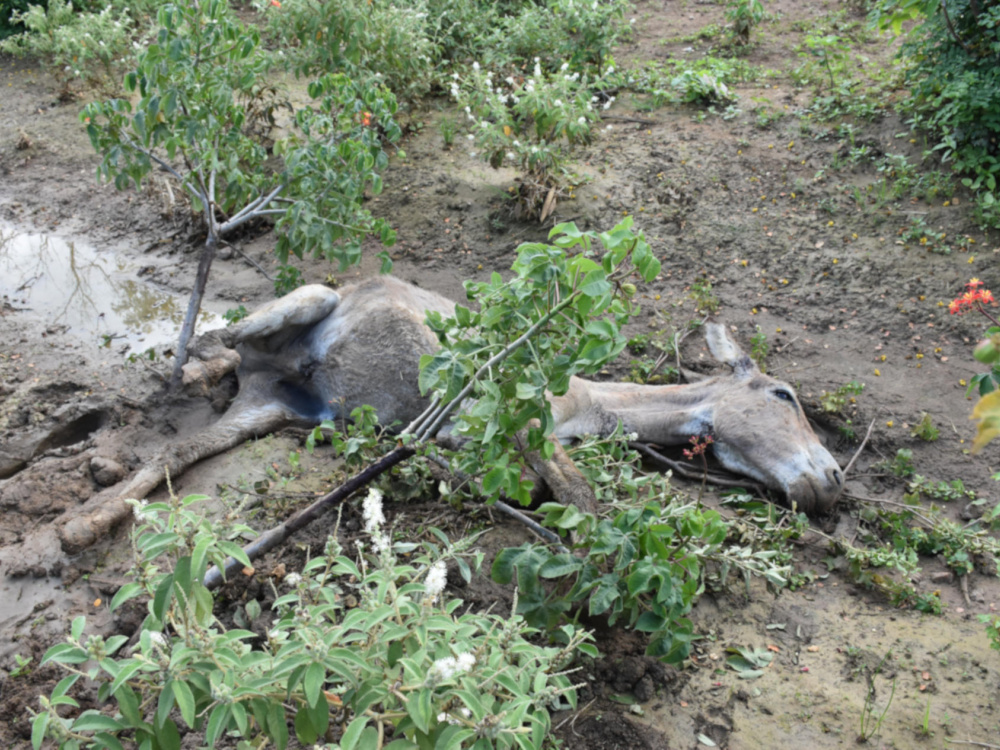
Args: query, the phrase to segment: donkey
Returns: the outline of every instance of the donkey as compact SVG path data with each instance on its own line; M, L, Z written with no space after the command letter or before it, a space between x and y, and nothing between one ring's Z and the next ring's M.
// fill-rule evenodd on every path
M142 498L163 481L165 467L174 477L198 461L289 425L313 426L321 420L340 418L364 403L374 407L382 424L410 423L428 404L418 387L418 357L435 350L439 342L424 322L427 310L452 315L454 303L437 294L390 277L377 277L336 291L321 285L304 286L270 303L233 326L205 333L191 343L192 360L183 367L186 385L205 388L235 369L240 389L226 414L201 433L169 446L110 500L88 515L70 519L60 531L66 551L83 549L129 513L125 498ZM843 475L837 462L816 438L791 387L763 373L730 339L721 325L706 325L706 341L715 359L731 366L732 372L685 385L656 386L588 381L572 377L567 394L550 398L556 440L566 441L588 434L610 435L620 423L639 440L664 445L684 444L694 435L712 435L714 455L726 469L747 476L785 494L792 504L812 515L831 511L842 491ZM593 503L593 492L565 454L558 449L553 460L533 462L558 499L586 507Z

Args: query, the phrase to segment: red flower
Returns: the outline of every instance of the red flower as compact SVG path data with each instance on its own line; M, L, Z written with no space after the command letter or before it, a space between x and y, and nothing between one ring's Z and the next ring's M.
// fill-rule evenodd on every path
M973 278L966 285L966 290L962 296L953 300L948 306L950 314L960 314L977 307L985 313L982 306L995 303L994 295L990 290L983 288L983 282L977 278Z
M361 124L366 127L370 126L372 121L372 117L370 112L364 111L361 116Z
M280 0L270 0L270 5L277 8L281 8L281 2L278 1Z

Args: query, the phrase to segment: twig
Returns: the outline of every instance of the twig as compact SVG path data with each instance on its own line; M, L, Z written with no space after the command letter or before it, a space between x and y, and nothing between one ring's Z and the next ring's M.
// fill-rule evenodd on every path
M293 533L303 528L321 515L329 508L345 500L352 494L395 465L414 455L415 448L408 445L401 445L345 482L336 489L321 498L280 525L269 530L242 549L251 560L264 554L288 539ZM240 569L244 564L229 556L221 568L214 566L206 573L203 583L209 589L217 588L227 576Z
M574 712L555 727L554 726L553 731L557 731L568 722L575 722L578 717L580 716L596 702L597 698L594 698L584 706Z
M979 741L971 741L955 740L947 738L944 738L947 743L961 745L970 745L978 747L987 748L994 750L1000 750L1000 745L992 744Z
M601 119L619 122L636 123L646 125L656 125L661 124L657 121L643 118L613 115L601 115Z
M894 501L863 497L855 494L844 492L843 496L850 499L871 504L889 505L907 510L932 529L935 525L933 521L916 510L914 506Z
M971 608L972 604L968 589L968 574L963 574L960 578L960 588L965 602L967 606Z
M255 261L243 252L240 248L233 244L228 242L222 241L223 244L231 249L239 255L249 264L257 270L269 281L273 282L274 280L266 271L266 270Z
M686 479L695 480L701 480L705 475L715 486L749 488L763 494L765 488L758 483L747 480L740 480L732 479L716 474L709 474L701 471L695 472L685 464L668 458L652 448L647 443L629 442L628 447L639 452L656 463L660 463Z
M843 470L844 480L846 482L851 470L867 443L873 430L876 418L873 418L859 447L846 466Z

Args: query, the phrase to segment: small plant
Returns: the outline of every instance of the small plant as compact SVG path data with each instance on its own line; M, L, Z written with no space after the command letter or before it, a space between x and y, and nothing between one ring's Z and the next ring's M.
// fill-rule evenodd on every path
M860 395L865 386L860 382L853 380L831 391L822 391L820 398L820 405L824 412L832 414L841 414L847 404L855 402L855 396Z
M577 72L569 72L569 63L564 63L557 73L549 74L542 69L540 58L535 59L532 76L525 78L509 75L502 79L474 63L472 70L464 79L455 72L450 94L464 109L470 124L469 138L485 161L495 168L506 165L516 168L520 174L514 212L519 218L536 218L543 222L554 210L558 196L567 193L568 174L565 165L566 152L575 145L591 142L601 109L608 109L614 101L613 97L602 99L590 92L601 83Z
M696 312L702 315L711 315L717 312L721 305L720 301L714 292L710 281L706 279L697 279L690 285L689 298L693 300Z
M444 148L451 148L454 142L456 134L456 125L454 119L447 117L439 121L439 131L442 137Z
M758 366L762 373L766 373L766 359L768 355L770 347L766 335L761 327L757 324L755 331L750 340L751 344L751 350L750 354L751 358Z
M19 653L14 653L15 668L9 672L9 678L14 679L27 676L32 672L30 666L33 660L30 656L27 657L23 656Z
M891 659L892 653L890 649L883 657L875 669L865 675L867 683L866 697L860 720L860 732L857 740L863 744L878 734L891 706L894 697L896 686L896 679L892 680L888 699L883 709L879 712L876 706L877 697L875 683L875 677L882 673L886 661Z
M744 47L749 44L751 31L758 26L765 19L765 12L761 0L729 0L726 12L726 18L730 24L733 42Z
M222 317L226 321L226 325L232 325L247 317L249 313L245 306L241 304L236 308L231 308L226 310Z
M979 621L985 625L987 636L990 642L990 648L1000 651L1000 615L996 614L982 614L978 616Z
M923 216L911 217L909 226L899 229L899 235L903 243L908 245L913 244L924 247L927 251L942 255L950 255L952 251L950 245L944 244L947 236L945 232L934 232L927 225Z
M915 474L915 469L913 463L912 449L898 449L896 454L891 461L887 460L872 467L888 471L894 476L901 478L909 478Z
M924 412L921 419L911 430L912 436L928 442L936 441L940 435L940 430L934 426L933 422L929 414Z

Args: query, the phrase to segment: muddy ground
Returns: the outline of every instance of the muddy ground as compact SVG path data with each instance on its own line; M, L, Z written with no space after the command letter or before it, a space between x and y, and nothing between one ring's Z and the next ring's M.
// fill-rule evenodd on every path
M789 76L804 29L848 30L853 18L839 3L772 2L766 8L774 14L744 60L775 73L737 87L740 114L729 120L674 105L647 111L648 100L624 93L609 113L610 130L577 155L579 172L589 178L544 227L505 218L502 197L514 177L473 159L462 146L446 149L437 122L455 114L442 99L409 114L406 160L396 159L385 176L386 192L368 205L391 220L400 237L392 251L396 275L459 299L462 281L509 268L519 242L544 239L553 220L604 230L632 214L663 262L662 277L640 290L644 306L633 333L653 331L694 317L691 284L708 279L722 304L718 318L737 327L745 346L758 325L771 343L769 372L792 383L842 464L858 449L840 428L874 429L837 513L815 524L821 534L856 538L859 512L870 503L901 500L904 484L879 476L873 465L908 447L919 474L935 479L961 479L982 497L995 498L995 444L976 457L968 452L973 429L964 383L978 371L969 347L982 327L978 320L948 316L945 306L974 274L996 290L998 237L976 229L968 195L959 190L948 204L905 199L887 206L857 205L849 188L870 185L878 177L870 162L834 171L850 148L834 127L802 117L812 93L794 88ZM37 662L80 613L98 630L130 632L138 625L106 609L129 563L126 532L73 560L45 546L45 532L59 516L153 455L170 438L205 426L218 415L206 400L160 401L162 363L125 363L124 355L162 341L113 338L124 329L83 329L82 317L100 315L103 292L92 292L96 308L67 316L31 298L31 287L52 269L2 264L15 236L41 235L73 241L74 257L113 257L103 275L137 283L122 315L153 307L167 318L192 281L199 237L161 189L125 194L93 182L96 159L77 120L79 102L63 105L51 80L28 62L0 60L0 295L0 742L11 748L29 746L29 710L60 676ZM586 669L585 711L556 719L564 748L788 747L854 745L865 710L868 676L886 655L887 675L875 678L877 716L895 692L874 746L945 747L952 740L995 742L1000 735L1000 652L992 651L976 614L997 611L998 579L977 571L968 582L968 601L939 560L925 558L918 589L939 592L945 612L937 617L899 608L848 581L824 536L816 532L798 545L797 570L816 574L811 584L776 597L759 586L703 596L692 616L703 639L683 672L643 658L643 637L595 625L605 658ZM691 36L722 18L722 7L712 2L638 2L634 38L616 53L619 64L703 54L711 43ZM176 481L178 492L218 492L263 478L268 463L283 471L300 437L290 433L206 461ZM216 262L207 306L216 312L269 299L272 284L238 254ZM428 520L457 532L474 524L488 524L487 552L525 540L525 531L482 513L462 516L431 502L399 507L396 524ZM924 142L892 113L858 125L855 144L919 161ZM899 239L914 215L950 238L970 236L975 242L944 256ZM760 679L744 680L724 666L727 647L770 648L775 660ZM866 385L846 415L831 418L819 408L819 395L854 379ZM316 491L332 479L327 455L310 458L293 489ZM269 270L274 239L264 230L241 241L241 252ZM475 603L510 602L511 591L482 580L457 595ZM892 44L858 35L856 49L888 66ZM934 443L910 435L926 412L941 432ZM302 559L298 546L263 561L260 570ZM307 262L305 279L322 282L333 269ZM339 283L376 271L371 259L359 270L335 274ZM610 377L629 371L627 356ZM946 510L961 519L964 502ZM298 541L321 539L319 528ZM20 670L17 656L34 660Z

